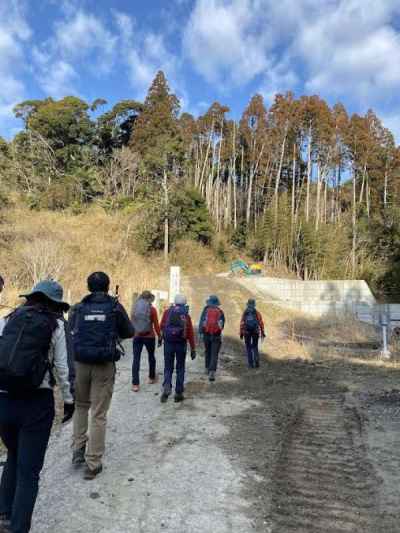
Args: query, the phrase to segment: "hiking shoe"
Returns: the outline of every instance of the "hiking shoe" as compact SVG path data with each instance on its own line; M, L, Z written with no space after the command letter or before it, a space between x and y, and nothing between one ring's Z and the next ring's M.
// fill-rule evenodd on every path
M140 386L138 385L132 385L132 391L135 392L139 392L140 388Z
M158 378L156 377L154 378L149 378L148 380L148 384L156 384L158 382Z
M4 531L8 531L8 529L10 526L10 520L8 515L4 513L1 513L0 516L0 532L4 530ZM1 529L2 528L4 529Z
M210 371L209 374L209 380L210 382L214 382L215 380L215 373L214 371Z
M175 404L176 403L178 403L183 401L184 399L184 397L182 393L176 393L174 397Z
M97 475L101 473L103 469L102 465L100 465L93 470L86 466L83 477L86 480L93 480Z
M255 368L259 368L260 366L260 365L259 361L256 361L255 364Z
M78 467L85 463L85 448L80 448L82 449L74 450L73 452L72 459L72 463L74 467Z
M168 399L169 396L170 395L165 392L163 392L160 399L161 403L166 403Z

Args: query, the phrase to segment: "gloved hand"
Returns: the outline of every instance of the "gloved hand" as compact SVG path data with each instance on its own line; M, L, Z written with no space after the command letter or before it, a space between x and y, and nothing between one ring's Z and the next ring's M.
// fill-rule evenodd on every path
M75 404L74 403L70 404L68 403L64 403L64 415L62 421L63 424L69 421L73 416L75 408Z
M264 332L261 336L262 339L264 340L266 338L266 334Z
M162 346L163 342L163 341L162 337L159 337L158 340L157 346L160 347Z
M196 357L196 355L197 355L195 350L191 350L191 358L193 361Z
M240 336L241 341L242 340L243 340L244 337L242 333Z

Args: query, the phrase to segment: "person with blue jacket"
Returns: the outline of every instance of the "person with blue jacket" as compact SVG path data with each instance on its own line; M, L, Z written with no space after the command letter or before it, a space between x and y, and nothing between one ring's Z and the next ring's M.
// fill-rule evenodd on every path
M220 301L217 295L211 295L207 300L201 315L198 328L199 334L203 339L205 350L205 368L210 382L215 381L215 375L218 365L218 358L222 343L222 334L225 324L225 316L220 306Z

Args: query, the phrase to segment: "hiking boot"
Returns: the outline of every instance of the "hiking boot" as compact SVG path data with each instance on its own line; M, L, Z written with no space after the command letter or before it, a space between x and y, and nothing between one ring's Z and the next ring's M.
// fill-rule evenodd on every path
M215 380L215 373L214 371L210 371L209 374L209 380L210 382L214 382Z
M256 361L255 364L255 368L259 368L260 366L260 365L259 361Z
M175 404L176 403L178 403L183 401L184 399L184 397L182 393L176 393L174 397Z
M85 463L85 448L80 448L82 449L74 450L73 452L72 461L72 465L77 468Z
M4 531L8 531L10 526L10 520L8 515L3 513L1 513L0 516L0 533L4 530ZM2 528L4 529L1 529Z
M102 465L100 465L93 470L86 466L83 477L86 480L93 480L97 475L101 473L103 469Z
M168 399L169 395L168 393L164 392L163 392L160 399L161 403L166 403Z
M139 392L140 388L140 386L138 385L132 385L132 391L135 392Z

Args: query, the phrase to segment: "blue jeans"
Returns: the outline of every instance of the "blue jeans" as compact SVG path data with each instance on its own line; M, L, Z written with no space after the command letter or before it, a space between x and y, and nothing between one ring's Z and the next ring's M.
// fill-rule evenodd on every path
M219 354L221 348L222 342L221 335L204 334L205 358L205 366L207 370L214 372L217 370Z
M39 488L39 480L54 418L54 399L52 390L39 390L28 399L14 399L0 392L0 435L7 450L7 460L3 470L0 486L0 513L8 517L11 521L11 533L28 533L31 527L31 520Z
M154 337L136 337L133 341L133 354L132 377L132 385L139 385L140 381L139 377L141 356L142 351L145 346L148 353L149 369L149 379L155 379L156 375L155 343L156 342Z
M165 363L164 370L164 374L163 389L166 394L170 394L172 389L172 379L176 359L176 385L175 389L177 394L182 394L184 390L185 366L187 347L186 341L184 342L164 342L164 359Z
M259 365L259 351L258 347L259 339L259 334L253 334L247 335L246 333L245 338L245 342L248 360L248 365L251 369Z

